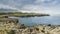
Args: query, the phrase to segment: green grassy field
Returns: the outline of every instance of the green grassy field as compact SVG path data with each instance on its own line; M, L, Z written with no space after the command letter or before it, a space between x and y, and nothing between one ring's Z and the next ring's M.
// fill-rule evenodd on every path
M21 17L29 17L40 16L49 16L49 14L45 14L39 13L27 13L15 12L14 13L10 12L8 13L0 13L0 17L9 16Z

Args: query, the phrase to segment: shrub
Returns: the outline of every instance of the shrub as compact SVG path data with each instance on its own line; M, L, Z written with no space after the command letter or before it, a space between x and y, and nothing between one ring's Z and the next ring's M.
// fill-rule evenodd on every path
M6 18L8 18L8 16L3 16Z
M34 29L30 29L30 32L34 31L32 30Z
M34 28L38 31L39 31L39 28Z
M49 26L51 26L51 24L46 25Z
M8 34L15 34L15 31L14 30L10 30L12 31L8 32Z
M43 31L42 29L41 32L45 33L44 29Z
M19 29L25 29L27 27L23 24L22 24Z

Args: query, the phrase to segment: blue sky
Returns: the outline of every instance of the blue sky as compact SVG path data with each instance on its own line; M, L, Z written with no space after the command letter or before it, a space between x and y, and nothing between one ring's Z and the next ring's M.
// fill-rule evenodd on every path
M43 13L47 13L51 14L56 15L60 14L60 0L0 0L0 8L11 9L13 9L18 10L24 12L34 12Z

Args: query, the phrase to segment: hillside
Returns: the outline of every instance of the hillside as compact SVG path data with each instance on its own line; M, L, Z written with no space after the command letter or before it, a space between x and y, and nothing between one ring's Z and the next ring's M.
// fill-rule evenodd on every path
M49 14L45 14L39 13L28 13L16 12L10 12L6 13L0 13L0 15L1 17L8 16L20 17L32 17L39 16L37 17L46 16L51 16Z

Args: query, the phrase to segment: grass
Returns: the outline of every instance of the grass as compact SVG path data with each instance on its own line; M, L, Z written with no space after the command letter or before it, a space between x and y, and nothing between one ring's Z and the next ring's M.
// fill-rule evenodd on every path
M43 14L39 13L41 14L35 13L26 13L17 12L13 13L0 13L0 17L9 16L21 17L29 17L40 16L50 16L47 14Z

